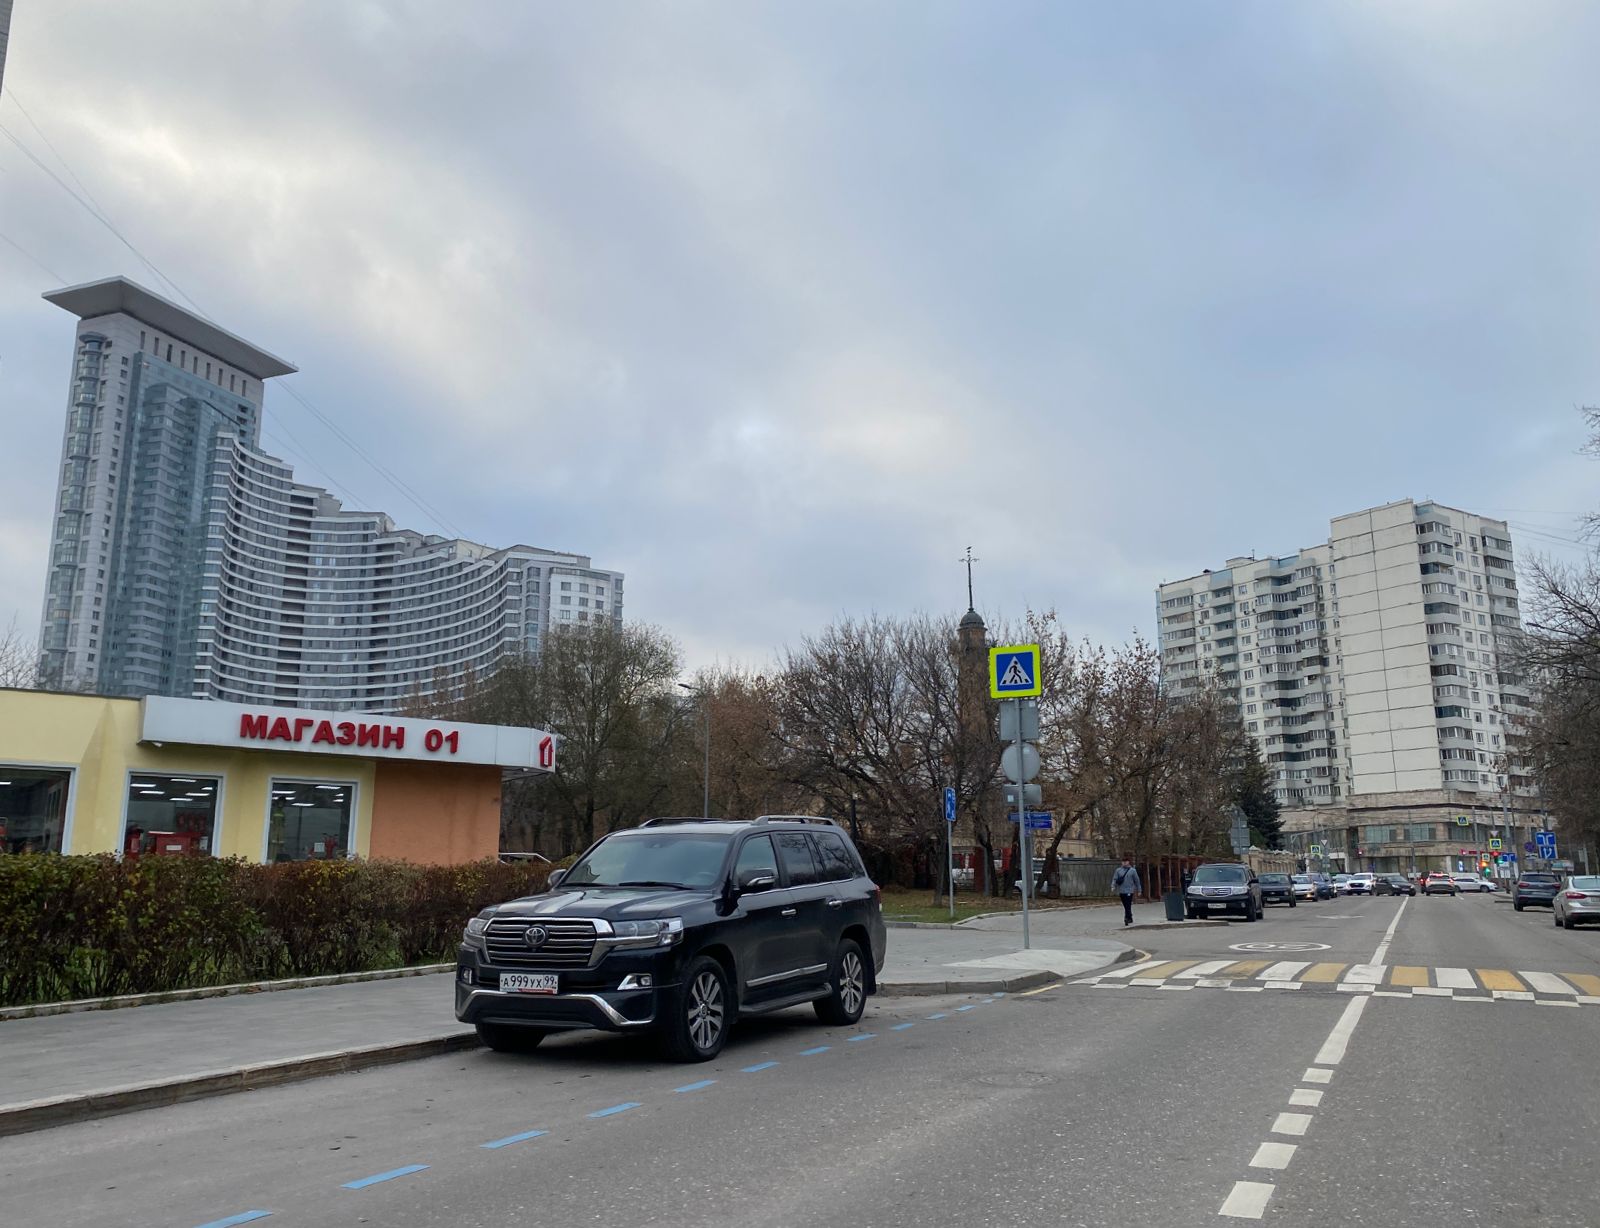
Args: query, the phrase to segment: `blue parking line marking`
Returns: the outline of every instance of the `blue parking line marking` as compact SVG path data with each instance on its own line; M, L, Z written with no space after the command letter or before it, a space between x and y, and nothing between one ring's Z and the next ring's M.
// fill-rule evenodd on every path
M602 1118L628 1111L641 1106L641 1102L625 1102L589 1114L589 1118Z
M876 1034L872 1033L863 1033L847 1038L847 1043L856 1043L874 1038Z
M685 1093L700 1090L712 1085L717 1081L714 1079L706 1079L673 1089L675 1093Z
M801 1051L800 1056L814 1056L829 1051L832 1047L828 1045L822 1045Z
M417 1164L407 1166L344 1184L342 1188L354 1190L362 1189L378 1183L385 1182L403 1176L426 1170L430 1165Z
M966 1004L956 1008L958 1012L963 1012L975 1009L977 1004Z
M516 1143L545 1135L549 1131L541 1130L530 1130L479 1145L483 1149L499 1149Z
M251 1210L201 1225L198 1228L230 1228L268 1217L273 1213L263 1210Z
M916 1025L914 1022L907 1022L891 1026L891 1030L896 1031L906 1030Z
M938 1013L926 1017L931 1021L935 1021L947 1018L946 1013Z
M777 1066L780 1063L776 1061L768 1061L743 1068L742 1073L757 1073Z

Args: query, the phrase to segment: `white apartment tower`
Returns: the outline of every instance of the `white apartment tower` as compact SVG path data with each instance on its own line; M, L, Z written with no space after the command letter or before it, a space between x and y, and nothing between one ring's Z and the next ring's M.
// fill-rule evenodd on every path
M1278 803L1286 809L1341 804L1356 795L1432 794L1533 797L1534 788L1525 763L1509 752L1507 730L1527 709L1528 693L1506 658L1522 628L1509 529L1504 522L1440 505L1406 500L1333 519L1329 541L1284 558L1242 558L1158 588L1159 641L1164 681L1179 694L1212 684L1234 701L1274 773Z

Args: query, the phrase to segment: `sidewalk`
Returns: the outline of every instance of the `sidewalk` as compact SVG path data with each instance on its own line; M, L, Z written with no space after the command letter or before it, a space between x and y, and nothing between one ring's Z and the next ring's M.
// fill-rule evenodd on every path
M451 972L407 977L0 1021L0 1135L190 1099L244 1090L477 1046L473 1029L454 1020ZM1016 936L983 930L893 929L879 991L884 995L1016 991L1133 958L1132 949L1118 942L1034 934L1034 951L1021 953Z
M1135 924L1124 928L1121 903L1089 907L1058 909L1046 908L1030 911L1030 934L1034 944L1059 945L1062 940L1113 939L1118 935L1133 935L1136 931L1179 927L1191 929L1228 924L1223 920L1167 921L1163 903L1155 902L1135 902L1133 909ZM979 917L958 924L958 928L1016 935L1021 933L1020 911Z

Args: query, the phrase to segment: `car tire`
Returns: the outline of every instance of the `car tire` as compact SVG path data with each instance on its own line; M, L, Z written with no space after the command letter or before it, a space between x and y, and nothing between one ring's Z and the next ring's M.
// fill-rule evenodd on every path
M1524 910L1524 904L1519 901L1514 901L1513 904L1514 911L1520 912Z
M732 1021L733 1005L727 973L715 959L702 955L691 961L685 971L682 988L661 1033L662 1049L671 1060L682 1062L703 1062L715 1058L725 1045Z
M844 939L836 950L829 975L829 995L813 1003L818 1020L834 1026L847 1026L857 1023L864 1012L867 982L865 959L859 944L850 939Z
M1253 901L1247 901L1244 910L1244 920L1247 922L1254 922L1259 918Z
M1570 915L1560 920L1559 924L1565 929L1570 930L1576 929L1576 922Z
M1297 906L1297 901L1292 898L1289 902L1289 907L1293 908Z
M546 1029L480 1022L474 1025L478 1038L488 1048L499 1053L527 1053L536 1048L548 1034Z

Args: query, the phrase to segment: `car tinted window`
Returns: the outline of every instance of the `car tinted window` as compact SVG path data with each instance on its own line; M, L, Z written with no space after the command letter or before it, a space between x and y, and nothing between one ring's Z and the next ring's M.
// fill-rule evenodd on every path
M1289 881L1288 877L1282 874L1268 873L1260 876L1260 881L1262 884L1275 885L1283 885Z
M815 883L820 880L813 860L809 839L804 832L786 832L775 835L781 863L790 885L797 886Z
M747 840L741 847L735 869L735 882L739 881L747 871L758 870L768 870L776 877L778 863L770 836L762 835Z
M656 829L610 835L572 867L563 882L568 886L593 885L616 885L633 882L665 882L688 887L705 886L718 882L730 841L726 835L676 833Z
M822 880L834 881L852 878L856 873L855 863L841 836L833 832L823 831L812 833L811 837Z
M1229 865L1202 865L1195 872L1193 881L1202 884L1241 884L1247 881L1245 867Z
M1523 881L1532 884L1552 884L1556 882L1556 876L1552 874L1533 872L1522 875Z

